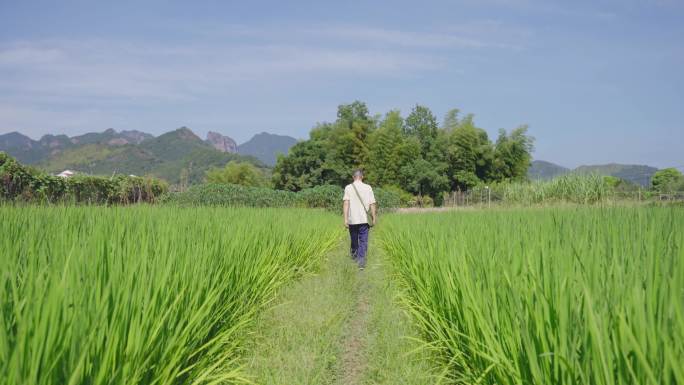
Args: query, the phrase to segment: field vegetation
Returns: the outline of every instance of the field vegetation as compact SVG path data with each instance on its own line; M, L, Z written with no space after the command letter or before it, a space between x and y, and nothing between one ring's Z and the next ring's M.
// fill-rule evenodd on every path
M676 208L623 208L600 208L501 210L413 215L395 215L385 219L381 231L383 246L405 288L404 299L428 344L441 356L445 377L456 384L684 384L684 253L684 212Z
M0 207L0 311L0 384L208 384L240 382L243 378L236 361L250 325L263 306L273 299L278 289L302 272L316 267L324 254L338 241L340 233L334 216L323 211L263 209L135 207Z
M209 183L190 187L187 191L178 193L170 193L161 198L161 202L168 205L191 206L234 206L257 207L287 207L310 208L322 208L330 211L341 212L342 207L343 188L336 186L328 185L312 187L296 192L284 190L277 190L265 187L256 187L227 184ZM400 195L393 189L374 189L377 202L382 211L399 207L402 203Z
M616 184L612 182L612 178L595 175L588 175L568 174L545 181L531 181L493 183L489 185L478 185L471 189L469 193L476 203L484 203L492 199L503 204L524 205L530 205L564 203L592 204L605 202L614 196L616 189Z
M59 204L66 203L104 204L155 203L168 189L168 183L155 178L120 175L105 177L82 175L66 178L47 174L35 168L22 165L13 158L0 151L0 202L18 202Z

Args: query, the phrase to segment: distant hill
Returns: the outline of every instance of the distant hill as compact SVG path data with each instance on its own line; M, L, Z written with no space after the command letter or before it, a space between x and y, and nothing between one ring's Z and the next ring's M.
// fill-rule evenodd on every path
M231 160L247 161L263 168L275 165L277 153L286 154L290 147L298 141L293 137L264 133L258 134L238 147L232 138L215 132L209 132L206 140L202 140L188 128L183 127L156 137L150 134L138 131L117 131L111 128L101 132L93 132L71 137L64 135L45 135L36 141L16 131L0 135L0 151L6 152L22 163L36 166L51 172L58 172L68 169L92 174L105 175L116 173L157 176L165 179L172 183L179 183L181 170L186 169L190 183L202 181L205 171L212 167L221 167Z
M293 145L298 142L295 138L288 136L272 134L263 132L256 135L246 142L238 146L238 154L249 155L256 157L267 165L272 166L276 164L277 154L286 154Z
M43 165L65 165L82 155L84 159L101 158L107 154L111 155L116 154L117 159L124 160L128 157L133 163L149 157L144 152L153 152L156 158L167 161L171 155L176 159L181 155L186 156L200 149L213 148L222 153L235 153L256 158L268 166L274 166L279 153L285 154L298 141L293 137L262 132L254 136L248 141L238 146L232 138L215 132L209 132L206 140L202 140L187 128L176 130L175 134L167 133L156 138L150 134L133 130L119 132L111 128L101 132L93 132L71 137L64 135L46 135L38 140L34 140L18 132L12 132L0 135L0 151L6 152L24 164ZM142 170L149 165L144 162L140 166L124 165L128 168ZM141 152L130 149L131 145L140 147ZM96 161L107 163L102 158Z
M216 132L208 131L207 137L205 141L211 145L218 150L222 152L237 153L237 144L232 138L228 137Z
M85 145L100 144L112 146L131 144L139 144L148 139L153 138L153 136L149 134L136 131L124 131L118 132L111 128L100 133L94 132L72 137L71 138L65 135L45 135L36 141L18 132L14 132L0 135L0 150L8 153L22 163L29 164L34 164L42 162L49 158L69 149Z
M644 186L650 185L652 176L658 169L654 167L643 165L627 165L610 163L612 164L598 165L591 165L581 166L573 170L573 172L585 174L593 173L601 175L609 175L635 183Z
M529 167L528 172L528 177L533 180L540 180L551 179L558 176L565 174L571 171L571 170L565 167L549 162L541 160L536 160L531 163L530 169Z
M97 142L69 148L58 153L40 162L38 166L50 172L58 172L66 169L100 175L109 175L115 173L142 175L152 175L165 179L171 183L180 183L181 174L184 169L188 172L188 183L197 183L202 181L206 170L212 167L220 167L233 160L247 161L263 168L264 164L255 158L232 153L221 152L208 143L201 139L185 126L159 136L146 139L137 144L112 145L107 143Z
M94 144L101 143L111 145L139 144L148 139L154 138L154 136L150 134L134 130L117 132L116 130L110 128L101 133L88 133L78 136L71 137L70 140L72 144L77 145Z
M42 147L39 143L24 135L17 132L11 132L7 134L0 135L0 151L4 151L14 157L20 162L26 164L30 164L40 160L49 155L48 150Z
M533 180L541 180L550 179L567 173L594 174L617 177L633 183L645 186L649 186L653 175L658 169L654 167L643 165L629 165L612 163L603 165L586 165L580 166L572 170L547 161L535 160L528 171L528 177Z

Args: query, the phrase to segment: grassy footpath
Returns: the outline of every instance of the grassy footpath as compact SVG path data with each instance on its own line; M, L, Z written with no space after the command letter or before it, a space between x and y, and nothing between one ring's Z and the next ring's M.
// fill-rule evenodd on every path
M318 274L306 276L300 281L284 289L272 308L264 313L256 326L254 342L246 358L246 370L256 384L317 384L410 384L423 385L433 383L428 365L422 353L415 353L416 345L406 336L413 336L414 332L404 312L395 305L395 287L387 276L382 257L378 255L379 249L371 245L369 264L365 271L360 272L348 256L346 241L331 253Z

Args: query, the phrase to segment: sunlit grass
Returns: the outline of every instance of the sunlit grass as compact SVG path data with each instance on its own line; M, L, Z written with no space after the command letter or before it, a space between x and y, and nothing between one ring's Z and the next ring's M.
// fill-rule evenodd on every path
M662 208L567 208L560 209L510 210L395 216L385 219L382 231L385 248L407 288L406 301L427 340L442 354L446 374L456 383L509 384L684 384L684 210Z
M330 214L307 210L202 208L192 209L142 207L118 208L84 207L0 207L0 380L2 384L198 384L239 382L242 376L235 364L237 350L245 337L244 328L282 284L318 262L320 258L339 238L336 218Z

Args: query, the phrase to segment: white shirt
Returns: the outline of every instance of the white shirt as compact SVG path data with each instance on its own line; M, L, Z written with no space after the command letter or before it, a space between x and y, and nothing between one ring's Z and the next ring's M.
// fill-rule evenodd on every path
M354 181L353 184L359 192L358 196L355 191L351 183L344 188L344 194L343 201L349 201L348 221L350 225L370 223L366 213L366 208L370 213L370 205L376 203L373 191L371 186L360 181ZM359 195L363 202L359 201Z

